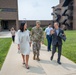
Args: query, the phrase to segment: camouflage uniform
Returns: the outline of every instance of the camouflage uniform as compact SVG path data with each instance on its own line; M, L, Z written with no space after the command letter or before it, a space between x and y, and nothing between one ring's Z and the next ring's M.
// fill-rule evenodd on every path
M31 41L33 41L33 52L35 56L36 54L39 58L39 52L41 45L41 41L43 41L43 30L40 26L40 28L37 28L36 26L32 28L31 35Z

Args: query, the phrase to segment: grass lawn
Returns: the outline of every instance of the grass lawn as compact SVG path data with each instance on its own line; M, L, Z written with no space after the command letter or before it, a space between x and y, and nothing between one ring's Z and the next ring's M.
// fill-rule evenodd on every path
M12 41L11 38L0 38L0 70L2 66L7 54L10 47Z
M76 63L76 31L65 31L65 33L67 37L67 38L66 42L63 42L62 55L66 57ZM44 43L46 46L47 44L47 40L45 38Z

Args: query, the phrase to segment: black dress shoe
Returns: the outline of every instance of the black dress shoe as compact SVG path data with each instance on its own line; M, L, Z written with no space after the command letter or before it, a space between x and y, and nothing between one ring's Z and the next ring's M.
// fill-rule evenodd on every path
M22 64L25 65L25 63Z
M26 69L30 69L28 68L30 67L25 64Z
M52 62L53 58L52 55L50 59Z
M61 62L57 61L57 63L61 65Z
M31 69L28 67L26 67L26 69Z
M48 52L52 50L47 50Z

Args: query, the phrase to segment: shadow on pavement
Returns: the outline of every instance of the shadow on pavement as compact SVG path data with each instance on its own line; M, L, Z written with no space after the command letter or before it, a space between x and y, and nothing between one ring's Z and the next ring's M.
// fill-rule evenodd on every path
M56 60L50 61L52 60L41 60L40 63L47 64L51 64L57 66L58 66L57 61Z
M30 67L30 68L28 72L26 73L31 73L42 74L40 75L45 74L45 72L42 67L38 66L37 67L31 66Z
M69 70L70 70L70 68L76 69L76 65L71 64L67 63L62 63L62 65L61 66L66 69Z

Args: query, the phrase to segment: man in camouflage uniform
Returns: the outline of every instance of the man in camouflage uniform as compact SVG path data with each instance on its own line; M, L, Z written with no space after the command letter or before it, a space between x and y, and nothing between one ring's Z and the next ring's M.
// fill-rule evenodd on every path
M40 24L40 21L36 21L36 26L32 28L31 35L31 39L33 43L33 54L34 54L33 58L35 61L37 55L37 60L40 61L39 56L39 52L41 45L41 40L43 43L43 30L40 26L41 22Z

